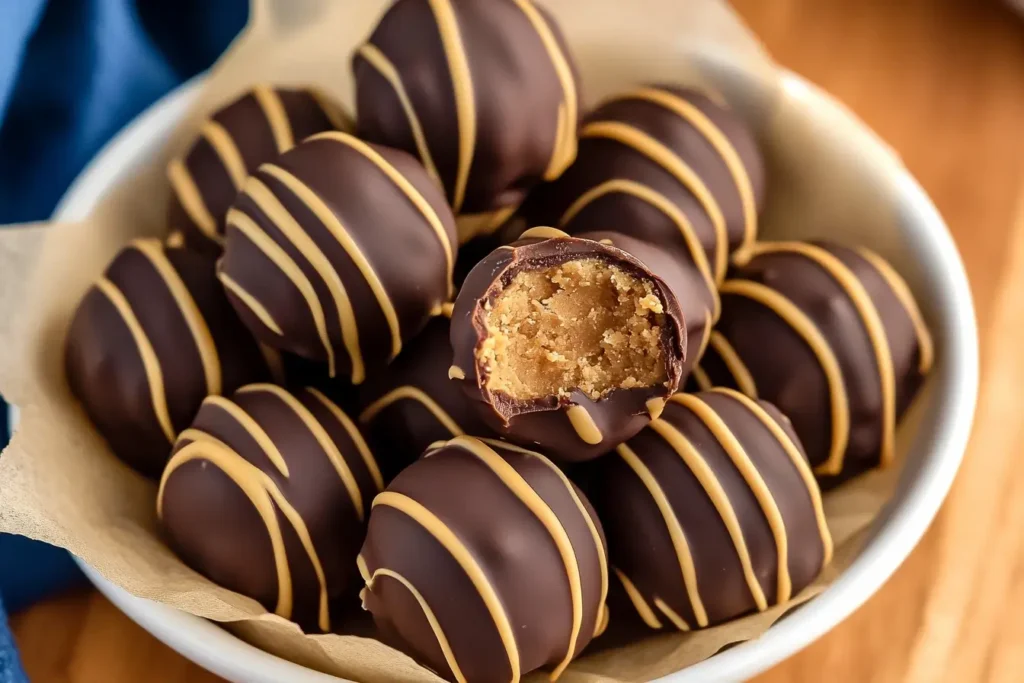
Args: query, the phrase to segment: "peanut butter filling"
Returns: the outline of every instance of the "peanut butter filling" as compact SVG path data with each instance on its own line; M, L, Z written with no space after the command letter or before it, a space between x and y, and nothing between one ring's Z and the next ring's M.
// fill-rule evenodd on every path
M656 386L667 380L661 340L664 315L663 303L649 282L596 258L568 262L545 270L519 272L493 302L485 318L487 336L478 348L477 357L488 373L487 388L520 400L569 395L576 388L595 400L613 390Z

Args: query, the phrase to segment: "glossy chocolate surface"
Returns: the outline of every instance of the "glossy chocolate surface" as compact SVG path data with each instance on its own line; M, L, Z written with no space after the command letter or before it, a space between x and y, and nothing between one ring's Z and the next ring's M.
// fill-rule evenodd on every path
M314 89L274 88L263 85L253 88L217 111L201 126L199 135L182 157L173 160L167 168L172 191L168 214L169 240L174 244L219 255L223 245L226 214L247 177L265 162L269 162L312 134L335 129L351 130L352 123L339 105Z
M608 574L601 526L582 493L549 460L538 454L496 442L460 437L438 445L399 475L373 505L366 542L359 556L366 588L362 593L364 604L388 639L447 679L506 683L541 667L558 674L604 626Z
M206 400L191 427L180 435L161 483L157 510L172 546L188 565L218 584L260 601L266 608L311 630L332 631L331 608L344 609L342 598L352 595L356 572L355 558L363 539L372 499L383 487L376 461L351 420L317 390L286 391L274 385L258 384L242 388L229 399L217 397Z
M325 133L310 138L252 175L229 213L226 249L218 273L242 319L263 343L327 365L329 375L345 377L357 385L398 355L404 343L415 336L453 293L452 277L456 242L454 220L441 194L416 160L401 151L370 145L343 133Z
M392 5L353 59L359 135L373 142L400 148L416 156L445 189L447 198L458 215L489 212L520 204L528 189L543 179L555 179L575 158L579 98L575 69L560 32L548 13L528 0L400 0Z
M214 274L214 256L177 249L164 248L157 240L137 240L120 251L103 275L81 300L67 333L65 365L69 387L116 455L136 470L154 479L160 476L178 432L188 426L206 395L228 393L245 383L265 379L269 374L255 341L236 316Z

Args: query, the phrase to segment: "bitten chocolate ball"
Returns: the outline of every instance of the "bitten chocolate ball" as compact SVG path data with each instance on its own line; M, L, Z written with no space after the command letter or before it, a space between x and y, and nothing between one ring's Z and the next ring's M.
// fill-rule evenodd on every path
M613 581L619 583L637 611L635 615L611 613L611 620L638 618L651 629L676 628L685 631L710 626L787 601L811 583L830 560L833 545L823 512L820 492L792 427L776 408L728 389L716 389L709 392L673 395L661 416L611 455L594 463L587 490L607 530Z
M401 474L374 501L366 540L358 560L366 585L362 600L386 638L449 680L475 683L519 681L520 677L538 668L551 668L554 680L607 623L604 605L609 581L602 527L584 495L545 456L501 442L462 436L437 445Z
M695 270L652 245L615 233L593 233L575 238L552 228L533 228L514 244L496 250L470 272L456 301L450 330L455 362L449 374L460 381L486 423L502 435L523 445L539 444L549 455L565 461L583 461L599 456L639 432L651 417L657 415L698 356L711 320L711 304Z
M371 145L344 133L330 132L313 136L269 164L265 164L247 180L227 219L227 242L218 274L241 318L264 343L312 360L325 361L330 375L343 374L359 385L370 370L384 368L452 295L455 235L454 219L441 194L419 164L405 152Z
M379 456L385 481L389 481L424 452L433 443L465 434L484 436L490 433L460 384L447 376L453 357L449 340L449 318L440 316L430 322L425 329L391 365L359 388L359 424Z
M575 159L579 99L574 67L559 30L547 13L529 0L398 0L387 11L365 45L357 50L353 63L356 86L358 135L371 141L405 150L418 157L432 178L444 186L448 200L457 214L477 214L516 206L535 183L556 178Z
M553 225L573 234L596 230L613 230L660 245L696 265L710 287L724 280L729 252L753 242L757 233L757 219L764 193L764 166L756 141L746 124L717 97L676 86L645 86L611 98L586 117L581 128L578 161L557 181L537 188L521 209L521 216L508 226L511 233L531 225Z
M331 631L332 606L354 587L357 553L362 543L373 497L384 487L375 459L352 421L323 394L312 388L291 393L272 384L253 384L239 389L232 398L210 397L205 400L192 426L181 434L162 478L157 501L158 515L174 549L189 566L218 584L257 600L269 610L310 630Z
M723 313L696 378L706 384L730 386L773 403L790 418L818 475L833 482L893 460L896 423L912 400L932 366L932 341L908 286L885 260L866 249L853 249L830 243L779 242L758 244L738 256L736 273L722 287Z
M215 277L213 256L164 247L156 239L139 239L122 249L81 301L66 336L65 367L69 386L102 436L119 458L148 477L159 478L178 432L189 425L205 396L228 393L245 383L267 378L267 369L254 339L239 321Z
M166 170L172 189L168 218L170 232L169 242L173 245L219 254L223 245L226 213L249 175L261 164L272 160L311 134L336 129L351 130L352 123L340 107L315 90L278 88L260 85L254 88L219 110L201 126L198 137L184 155L171 161Z

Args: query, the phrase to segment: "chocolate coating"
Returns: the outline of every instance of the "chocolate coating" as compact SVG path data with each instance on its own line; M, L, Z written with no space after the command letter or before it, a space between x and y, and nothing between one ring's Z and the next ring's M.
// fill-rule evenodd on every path
M397 356L404 343L416 335L452 293L455 235L454 219L439 190L413 158L401 151L370 145L344 133L332 132L315 135L252 174L228 215L225 253L219 264L219 275L238 314L263 343L309 359L326 362L330 376L343 374L356 384Z
M83 296L67 333L64 365L70 388L115 454L130 466L153 479L160 476L178 432L188 426L206 395L228 393L245 383L264 379L268 373L255 341L236 316L214 275L214 256L164 247L155 239L137 240L120 251L99 280Z
M832 543L822 509L820 492L797 438L785 417L774 406L727 389L716 389L707 393L674 395L659 419L607 457L594 462L588 490L607 531L613 585L633 603L632 611L612 610L609 632L620 631L617 621L637 619L649 628L689 630L714 625L788 600L811 583L831 559Z
M755 240L758 214L764 195L763 161L751 130L725 104L694 90L665 85L641 87L608 100L587 116L581 127L578 160L556 181L539 187L502 232L507 242L530 225L553 225L573 234L598 230L612 230L659 245L700 268L707 281L720 283L724 277L728 253Z
M517 681L532 670L550 666L554 679L605 625L608 578L604 538L600 523L582 493L545 456L499 442L462 436L437 446L400 474L374 502L366 540L360 554L360 565L367 588L362 592L364 604L383 633L411 655L449 680L477 683Z
M167 171L172 190L168 218L172 244L219 255L223 245L226 214L248 175L312 134L336 129L351 130L349 118L338 105L313 89L273 88L261 85L250 90L216 112L202 125L198 136L184 155L171 161Z
M738 258L739 265L722 289L723 313L701 365L707 380L715 385L730 386L774 403L791 419L817 474L830 484L872 467L892 462L895 425L911 402L932 364L932 342L908 287L884 260L866 249L853 249L830 243L760 243Z
M693 268L676 259L670 258L653 245L616 233L591 233L577 237L538 237L534 234L556 235L560 232L542 228L526 234L512 245L495 250L471 271L457 297L452 317L451 338L454 365L466 375L461 383L486 423L505 438L526 445L538 444L551 456L567 462L580 462L600 456L640 431L664 400L675 392L697 358L711 320L710 301ZM520 271L544 269L579 259L602 259L641 279L650 281L664 305L662 349L665 358L667 382L660 386L613 390L596 401L577 389L566 396L552 396L542 400L518 401L487 388L488 372L477 356L481 342L486 338L486 309ZM584 439L570 419L570 410L585 410L597 430L597 438Z
M440 316L431 321L424 330L391 365L359 388L359 423L379 457L385 482L389 481L424 452L433 443L465 434L485 436L492 434L477 413L459 382L449 378L448 373L452 358L449 336L449 318Z
M320 392L310 389L290 393L272 384L254 384L241 388L232 398L210 397L203 404L191 428L181 434L163 476L157 502L157 512L173 548L189 566L220 585L258 600L268 609L311 630L331 631L331 607L353 587L356 555L363 539L372 499L383 487L377 464L352 421Z
M548 14L529 0L398 0L387 10L365 45L358 49L353 60L359 135L370 141L402 149L418 157L431 175L443 185L448 199L457 214L490 212L519 204L530 187L544 179L555 179L575 158L579 98L574 66L559 29Z

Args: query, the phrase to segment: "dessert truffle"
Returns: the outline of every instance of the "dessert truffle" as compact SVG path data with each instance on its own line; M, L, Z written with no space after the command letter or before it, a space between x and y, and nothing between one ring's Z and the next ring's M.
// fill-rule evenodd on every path
M710 301L693 268L662 253L657 247L616 233L594 233L574 238L552 228L533 228L514 244L497 249L471 271L456 301L450 330L454 356L450 376L460 380L485 422L503 436L525 445L538 444L550 455L564 461L582 461L597 457L637 433L675 391L697 357L710 324Z
M545 456L501 442L462 436L436 445L402 473L374 500L367 536L358 561L366 585L362 601L387 639L449 680L476 683L517 681L532 670L550 667L554 680L606 625L607 615L604 605L608 584L606 549L600 523L583 494Z
M351 130L352 124L341 108L316 90L275 88L260 84L216 112L202 125L198 136L184 155L169 162L167 173L172 190L168 218L171 244L218 254L222 248L226 214L247 177L261 164L272 160L311 134L334 129Z
M81 301L68 330L65 351L65 367L69 387L116 455L136 470L154 479L160 476L178 432L188 426L206 396L228 393L245 383L266 378L268 372L255 341L235 314L215 276L215 258L209 255L165 247L156 239L139 239L122 249Z
M356 587L356 556L362 543L373 497L384 487L375 459L352 421L323 394L312 388L291 393L272 384L253 384L239 389L232 398L207 397L191 427L181 434L162 478L157 501L158 515L174 549L187 565L220 585L253 598L277 614L310 630L331 631L332 605Z
M517 217L502 231L507 242L517 231L532 225L553 225L573 234L597 230L613 230L660 245L696 265L708 283L721 283L725 275L729 252L754 241L757 231L757 219L764 193L764 169L757 143L747 125L717 97L689 89L663 85L642 87L609 99L587 116L581 127L578 160L556 182L543 185L532 194Z
M822 508L820 492L798 440L787 420L773 405L754 400L732 390L720 388L697 394L677 394L668 402L661 416L635 437L617 448L616 453L593 463L587 490L606 528L613 584L617 582L637 611L634 616L611 613L612 621L637 617L651 629L676 628L685 631L710 626L789 600L812 582L830 560L833 546Z
M465 434L484 436L490 434L459 382L450 379L448 373L452 359L449 331L450 324L447 316L439 316L431 321L425 329L388 368L359 387L359 424L379 457L385 481L390 481L399 471L419 457L432 443Z
M339 131L314 135L274 161L261 166L246 182L227 217L227 239L218 274L242 320L266 344L327 365L330 377L341 373L360 385L368 371L384 367L453 294L455 229L453 217L440 192L416 160L402 151L371 145Z
M575 70L560 31L547 12L528 0L399 0L390 7L366 43L357 50L353 63L356 86L357 130L367 140L408 151L419 159L432 178L442 185L455 214L478 214L516 207L535 183L556 178L575 159L579 101Z
M818 475L832 482L894 460L895 427L931 368L934 353L931 338L908 286L888 263L868 249L854 249L831 243L765 242L738 254L735 274L722 286L723 314L702 364L703 380L715 385L728 386L773 403L790 418Z

